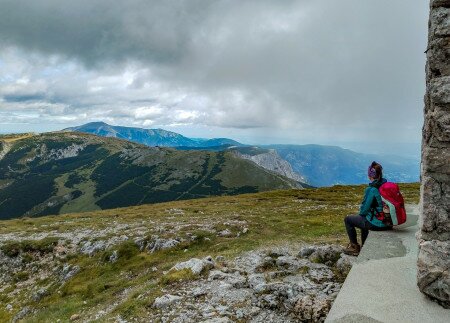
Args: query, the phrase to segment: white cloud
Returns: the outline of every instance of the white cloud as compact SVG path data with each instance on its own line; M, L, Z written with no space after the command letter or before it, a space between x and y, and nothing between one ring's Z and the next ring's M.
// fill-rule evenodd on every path
M424 50L426 46L427 3L412 4L408 0L390 1L277 1L261 0L235 1L147 1L135 0L113 5L108 1L80 1L69 3L52 0L29 2L3 0L0 4L0 114L2 124L33 123L58 124L62 127L100 120L114 124L150 127L188 127L203 131L208 128L262 141L269 135L276 141L361 141L378 140L419 141L422 121L422 98L424 91Z

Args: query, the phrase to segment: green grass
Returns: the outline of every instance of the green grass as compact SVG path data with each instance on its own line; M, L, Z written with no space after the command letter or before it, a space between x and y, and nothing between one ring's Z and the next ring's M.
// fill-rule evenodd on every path
M275 191L261 193L188 200L100 211L34 218L27 218L2 221L0 234L19 232L27 234L52 231L52 235L84 228L98 230L123 224L138 225L151 233L156 224L168 228L177 225L181 228L175 234L184 237L189 233L197 237L191 241L185 241L173 248L152 253L139 251L130 239L113 248L119 255L118 262L108 262L112 250L100 252L92 257L81 255L69 256L66 261L80 267L80 272L62 285L45 281L50 286L50 293L39 302L32 301L23 294L16 294L23 306L28 305L37 310L36 314L27 318L26 322L50 322L59 319L66 321L76 313L88 318L97 304L104 307L118 300L119 304L105 318L112 318L118 315L126 319L143 315L151 310L152 301L163 293L162 288L176 285L195 278L191 272L184 271L163 273L171 268L175 263L193 258L222 255L230 258L249 250L280 245L294 245L304 243L343 243L347 241L343 220L346 215L357 212L366 185L353 186L335 186L329 188ZM31 247L28 242L3 244L2 250L10 253L47 252L56 243L50 239L34 242ZM419 203L419 183L399 185L407 203ZM5 293L0 299L0 321L9 321L13 314L3 310L10 299ZM235 234L231 237L221 237L202 228L208 225L218 231L227 228ZM244 227L249 229L245 235L241 233ZM22 273L17 282L26 277ZM174 213L172 209L182 210Z

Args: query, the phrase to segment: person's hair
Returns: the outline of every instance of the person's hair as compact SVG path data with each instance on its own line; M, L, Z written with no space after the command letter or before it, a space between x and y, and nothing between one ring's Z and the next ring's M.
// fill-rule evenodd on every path
M374 161L373 161L369 167L368 170L368 176L374 178L374 179L378 179L382 178L382 166L378 163Z

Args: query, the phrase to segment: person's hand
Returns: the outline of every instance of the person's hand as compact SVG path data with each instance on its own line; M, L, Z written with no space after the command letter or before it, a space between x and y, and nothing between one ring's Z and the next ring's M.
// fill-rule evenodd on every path
M384 204L383 207L383 212L386 213L390 213L390 210L388 205Z

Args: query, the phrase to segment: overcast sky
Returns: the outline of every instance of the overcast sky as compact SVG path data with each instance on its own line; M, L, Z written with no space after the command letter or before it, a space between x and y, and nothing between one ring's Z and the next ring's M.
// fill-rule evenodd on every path
M216 0L129 0L125 1L95 0L62 1L58 0L0 0L0 132L49 131L94 121L103 121L111 124L172 130L190 137L229 137L247 143L306 143L339 144L343 146L379 147L389 142L418 146L421 136L423 97L425 90L424 71L428 13L428 0Z

